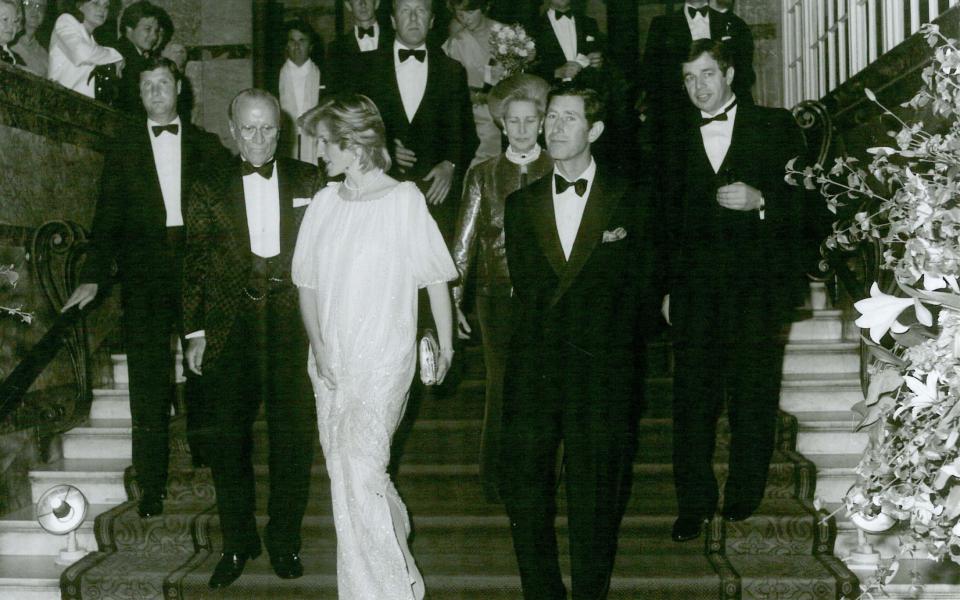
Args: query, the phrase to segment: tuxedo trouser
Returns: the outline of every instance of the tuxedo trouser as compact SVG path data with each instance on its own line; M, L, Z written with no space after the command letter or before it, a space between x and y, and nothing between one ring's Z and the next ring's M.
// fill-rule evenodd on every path
M220 354L204 371L203 379L206 395L215 405L217 444L210 461L216 491L224 553L258 553L261 544L255 523L256 481L253 465L253 428L261 403L265 404L269 450L269 521L265 533L265 543L271 555L299 551L301 545L300 528L307 503L314 450L318 439L315 402L306 369L308 341L300 318L295 309L281 309L274 295L258 302L246 298L241 303L235 323ZM297 293L291 288L280 293Z
M153 273L155 289L148 293L143 290L123 290L123 341L127 358L132 426L132 458L138 484L144 492L158 494L164 491L168 476L170 411L175 399L174 366L175 354L171 336L181 334L180 276L182 257L182 228L170 228L168 243L162 251L165 255L157 262L168 267L164 272ZM184 368L187 379L184 390L186 404L187 436L191 454L203 461L208 437L208 427L212 417L209 405L203 401L202 390L198 380ZM138 285L128 281L127 285Z
M718 484L713 469L718 419L725 399L730 427L729 473L724 489L724 505L731 506L735 504L755 508L762 501L775 440L784 350L784 343L774 334L761 337L731 334L710 340L698 339L681 340L674 343L673 460L675 482L680 516L694 518L713 516L719 500Z
M556 507L556 454L562 439L564 447L564 462L571 565L572 595L573 600L600 600L607 596L616 550L618 531L630 492L633 461L636 449L636 405L631 394L619 394L621 401L609 402L604 393L570 384L570 379L578 379L578 373L537 375L528 372L525 382L507 379L504 398L500 464L500 491L509 517L525 600L559 600L567 598L561 576L555 527ZM622 379L622 373L617 373L603 379L613 383Z
M497 468L500 454L503 395L503 382L509 348L513 299L507 296L491 296L477 295L476 303L483 344L485 374L485 404L480 446L480 476L486 498L490 501L495 501L499 498Z

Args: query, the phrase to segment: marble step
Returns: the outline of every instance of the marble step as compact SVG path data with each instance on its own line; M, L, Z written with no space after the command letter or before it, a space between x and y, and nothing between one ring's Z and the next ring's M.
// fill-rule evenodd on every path
M62 435L63 457L67 459L111 459L120 458L129 459L131 455L131 425L129 419L113 419L97 420L91 419L84 425L73 428Z
M61 573L66 568L55 564L52 556L0 555L0 599L9 600L60 600L61 596L59 582Z
M829 310L813 310L811 317L793 322L790 327L788 339L793 342L817 340L822 341L838 341L842 339L843 331L842 311L831 309Z
M0 517L0 555L15 555L20 556L43 555L56 556L60 550L66 547L66 537L52 534L44 530L36 520L35 505L28 506ZM113 504L96 504L90 506L83 522L77 530L78 546L95 551L97 544L94 535L94 519L100 514L112 508Z
M128 500L124 485L124 471L130 464L130 459L63 459L57 460L30 471L29 475L33 502L37 501L44 492L55 485L62 484L70 484L80 489L91 504L117 504Z
M802 414L808 412L848 411L854 404L864 399L858 373L828 373L800 373L784 375L781 385L780 409L803 420Z
M819 341L807 341L805 342L789 342L786 346L783 369L783 374L842 373L858 373L860 366L859 343L855 342L833 341L829 342Z
M848 490L857 480L855 470L861 458L861 454L823 454L807 457L816 465L816 485L815 496L825 502L833 504L840 502Z
M807 412L800 421L797 442L797 451L816 464L818 457L824 455L862 455L868 443L868 433L854 431L860 420L858 415L850 411Z
M124 385L119 384L112 388L95 388L93 391L93 399L90 412L90 418L99 420L108 419L131 419L129 403L129 389Z

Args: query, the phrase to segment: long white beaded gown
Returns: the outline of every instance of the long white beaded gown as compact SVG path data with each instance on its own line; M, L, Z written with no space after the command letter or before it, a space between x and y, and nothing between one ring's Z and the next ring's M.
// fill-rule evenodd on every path
M308 367L316 397L320 439L329 473L337 541L338 597L342 600L421 600L425 586L408 548L410 525L407 511L387 473L392 437L403 415L416 363L417 288L457 278L457 271L421 193L413 183L401 183L383 196L369 200L346 201L337 194L339 184L331 184L319 191L306 212L297 241L291 273L295 285L314 289L325 354L315 358L311 350ZM329 390L316 376L316 359L330 366L336 381L336 390Z

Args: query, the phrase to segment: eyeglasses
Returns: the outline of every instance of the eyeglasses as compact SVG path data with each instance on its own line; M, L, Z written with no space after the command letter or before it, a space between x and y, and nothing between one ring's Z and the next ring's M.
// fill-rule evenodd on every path
M259 131L263 139L272 139L278 135L279 131L278 127L270 125L264 125L259 127L247 125L241 125L238 129L242 139L248 141L253 139L258 131Z

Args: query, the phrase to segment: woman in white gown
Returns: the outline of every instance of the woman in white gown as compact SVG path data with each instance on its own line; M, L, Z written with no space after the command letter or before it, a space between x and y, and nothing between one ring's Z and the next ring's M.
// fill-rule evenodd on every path
M338 597L342 600L422 600L425 585L407 544L411 526L405 508L387 472L391 440L403 414L416 363L417 291L426 286L439 340L438 378L444 377L452 359L452 309L446 282L457 278L457 271L422 195L413 183L400 183L383 173L390 167L382 121L375 105L365 96L356 95L328 102L306 113L299 124L318 139L318 154L330 176L345 174L345 182L330 184L316 194L301 224L291 274L300 291L301 310L311 345L309 372L315 389L320 437L330 479L337 542Z

